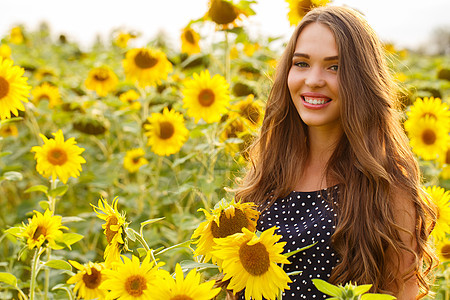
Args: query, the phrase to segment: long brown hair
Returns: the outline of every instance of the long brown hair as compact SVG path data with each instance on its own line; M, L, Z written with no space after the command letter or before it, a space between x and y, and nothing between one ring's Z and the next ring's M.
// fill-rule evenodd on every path
M327 178L339 183L338 217L336 230L332 238L333 247L341 259L332 274L329 282L338 283L355 282L359 284L372 283L374 292L385 292L394 287L399 288L403 281L412 276L416 277L423 294L429 291L428 275L436 260L428 244L428 236L436 218L434 209L427 205L421 187L421 178L418 164L412 153L401 125L395 85L387 65L382 46L373 30L358 12L344 7L329 6L314 9L305 16L292 35L279 62L271 91L269 95L260 135L250 150L250 162L246 175L240 181L235 198L253 202L266 207L279 197L286 196L298 182L307 158L309 149L307 127L300 118L291 98L287 84L287 80L297 39L301 31L310 23L318 22L327 26L334 34L338 48L339 60L338 82L341 105L341 122L344 133L327 165L326 174ZM410 249L400 238L400 234L407 231L396 224L394 216L394 202L399 191L410 198L414 205L416 230L414 238L417 245L416 249ZM407 251L416 258L408 273L400 276L387 266L387 248L393 250L396 264L400 265L402 251ZM426 268L420 266L424 261Z

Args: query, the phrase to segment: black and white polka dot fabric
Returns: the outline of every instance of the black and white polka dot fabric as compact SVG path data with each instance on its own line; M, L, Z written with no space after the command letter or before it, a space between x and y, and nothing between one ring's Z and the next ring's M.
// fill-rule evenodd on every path
M285 252L293 251L315 243L313 247L298 253L289 258L291 264L284 265L284 269L287 273L295 271L303 271L298 275L289 276L293 282L289 284L290 288L283 293L283 300L306 299L325 299L329 297L318 291L312 283L312 279L317 278L328 280L335 265L340 261L330 245L330 239L335 230L336 215L333 209L339 191L337 186L327 189L311 192L302 192L294 191L284 198L277 199L270 208L263 211L258 222L258 230L263 231L274 226L280 228L275 232L282 235L281 241L286 241Z

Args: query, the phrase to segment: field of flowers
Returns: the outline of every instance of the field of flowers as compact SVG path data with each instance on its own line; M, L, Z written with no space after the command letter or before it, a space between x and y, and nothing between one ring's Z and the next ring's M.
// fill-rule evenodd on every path
M86 299L103 298L108 293L113 298L146 299L151 288L155 299L199 299L224 298L224 292L212 287L214 281L206 281L219 273L216 264L230 260L231 247L240 241L212 238L225 237L242 229L224 228L242 214L247 228L239 238L266 246L268 252L278 259L270 263L284 263L286 259L272 231L255 236L253 225L258 215L252 206L233 202L232 188L246 165L246 149L258 132L277 59L281 53L280 41L275 37L251 37L241 22L253 13L250 1L242 1L237 6L221 0L213 0L204 18L190 22L181 34L181 49L175 49L160 35L141 47L132 47L139 32L113 32L107 42L99 42L86 52L64 35L55 39L49 27L44 24L35 32L21 26L13 27L8 35L1 37L0 56L0 299ZM450 57L429 56L386 45L386 54L401 88L399 95L404 105L405 127L424 174L424 185L439 208L439 217L433 236L441 262L436 271L435 295L428 299L450 299L450 113ZM256 287L255 291L273 300L286 284L286 279L277 279L275 292ZM299 12L292 10L288 16L294 25L300 18ZM242 283L231 279L230 287L239 292ZM198 32L210 32L214 37L201 36ZM182 271L194 270L183 279ZM157 277L165 278L161 284L155 281ZM176 273L176 281L169 276Z

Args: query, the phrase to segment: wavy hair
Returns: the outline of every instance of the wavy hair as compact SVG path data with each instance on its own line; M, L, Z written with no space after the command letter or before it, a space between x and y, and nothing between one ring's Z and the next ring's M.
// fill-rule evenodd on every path
M287 81L298 36L307 25L316 22L326 25L333 33L338 47L339 61L338 81L343 134L326 167L326 178L339 184L338 217L336 230L332 238L332 244L341 259L331 274L330 282L335 283L355 282L359 284L373 283L373 292L397 292L406 280L415 276L421 290L421 297L429 292L430 271L436 265L436 259L428 243L428 237L436 218L435 208L428 205L421 187L421 177L418 164L410 149L408 140L401 125L396 86L388 68L382 45L373 30L359 13L349 8L330 6L314 9L305 16L292 35L278 64L272 88L267 101L266 110L260 134L250 150L250 162L245 176L238 181L235 198L257 203L262 207L270 206L276 199L287 195L299 180L308 155L309 148L307 126L300 118L289 93ZM399 238L408 230L400 227L394 218L398 191L412 201L415 212L415 227L414 238L417 249L412 249ZM402 254L405 250L416 258L407 273L398 275L388 266L390 262L401 265ZM394 260L386 254L388 249L393 253Z

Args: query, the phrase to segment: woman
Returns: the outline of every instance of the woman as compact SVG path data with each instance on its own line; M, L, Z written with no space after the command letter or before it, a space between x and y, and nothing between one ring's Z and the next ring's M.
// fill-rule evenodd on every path
M418 165L410 150L407 139L400 124L396 98L396 91L383 54L383 49L375 33L360 14L348 8L330 6L314 9L305 16L294 32L281 58L267 105L260 136L251 149L250 166L237 191L236 198L257 203L262 212L259 222L260 231L276 225L287 244L285 250L290 251L315 243L313 247L290 258L292 263L286 271L303 271L301 275L292 276L293 283L282 299L321 299L325 297L311 283L311 278L321 278L335 284L356 283L373 285L372 292L389 293L401 300L419 298L429 291L427 277L435 261L427 241L436 217L434 209L428 205L422 192Z

